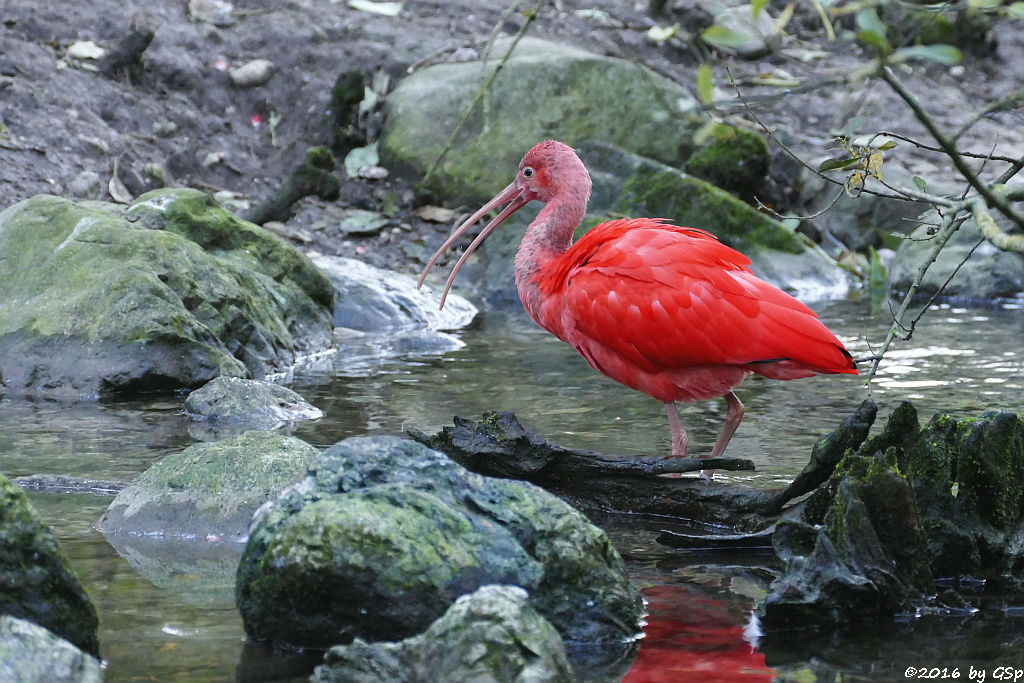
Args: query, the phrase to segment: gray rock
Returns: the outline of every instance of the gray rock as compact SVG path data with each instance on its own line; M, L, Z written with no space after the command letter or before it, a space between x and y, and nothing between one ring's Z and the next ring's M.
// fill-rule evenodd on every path
M98 528L108 535L160 536L191 540L246 540L253 511L301 475L318 450L299 439L254 430L225 441L196 444L179 453L165 457L140 475L138 479L119 493L98 522Z
M49 630L90 654L99 655L98 621L95 609L79 582L69 568L67 559L48 526L41 522L22 490L0 474L0 586L0 613L31 621Z
M236 599L248 635L280 645L326 647L358 637L368 640L395 640L422 632L460 596L492 583L518 585L530 594L530 604L568 640L621 642L635 634L643 610L640 595L627 578L622 561L603 532L568 505L533 485L478 476L424 446L396 437L361 437L341 441L312 462L306 478L292 486L254 516L250 538L237 572Z
M414 277L378 268L354 259L330 256L315 256L312 261L330 278L335 290L334 325L366 332L392 332L400 330L422 329L434 331L459 329L471 323L477 313L476 307L460 296L449 295L444 308L439 310L439 296L428 288L418 289Z
M457 202L484 201L509 183L522 156L532 145L546 138L555 138L573 146L589 139L599 139L672 165L682 166L693 149L693 136L705 120L691 112L697 104L686 89L633 62L605 57L565 45L527 37L521 40L489 90L486 117L479 106L427 182L430 186ZM507 42L500 41L492 48L489 61L441 64L418 70L403 80L387 98L385 123L379 148L383 166L419 178L436 160L450 135L507 48Z
M781 28L777 26L774 19L765 8L755 16L751 4L723 8L714 16L714 26L728 33L729 40L713 42L716 48L728 53L735 54L746 59L758 59L778 48L782 38Z
M218 377L188 395L184 404L185 415L194 421L208 421L216 427L228 427L239 430L252 429L272 430L285 425L307 420L318 419L323 416L323 411L307 402L302 396L286 387L261 380L249 380L232 377Z
M102 195L102 183L98 174L89 170L83 170L68 184L67 189L68 194L77 199L87 199L98 200Z
M269 81L273 74L274 68L274 64L270 60L262 59L254 59L238 67L234 68L229 71L229 75L234 85L240 88L247 88L262 85Z
M331 280L335 288L334 322L336 326L337 354L335 358L335 372L351 376L363 376L372 372L379 363L395 357L434 356L462 347L464 342L446 331L459 329L471 323L478 309L461 296L450 294L443 309L439 309L439 295L429 287L418 289L414 278L404 274L375 267L357 260L330 256L313 257L314 262Z
M396 643L368 643L358 638L350 645L333 647L326 653L323 665L317 668L311 680L324 682L371 683L382 681L526 681L537 682L576 681L557 630L530 606L527 593L519 587L488 585L457 599L449 609L422 634Z
M232 216L205 194L192 190L165 188L142 196L126 209L98 202L75 203L45 194L23 201L0 213L0 327L0 383L8 392L83 397L140 390L171 390L196 387L219 375L260 377L289 368L307 356L327 350L332 344L330 312L334 294L329 282L307 258L276 236Z
M1002 251L985 241L967 258L982 237L980 230L972 218L962 225L945 246L929 269L919 291L923 295L933 295L958 268L955 275L943 291L943 297L967 303L981 303L1001 299L1018 298L1024 291L1024 255ZM900 245L889 272L889 288L897 292L906 292L935 244L928 233L930 226L923 225L916 229ZM998 223L1002 220L992 212Z
M104 679L102 665L96 658L84 652L74 645L43 627L28 621L3 614L0 618L0 679L11 682L35 683L98 683Z

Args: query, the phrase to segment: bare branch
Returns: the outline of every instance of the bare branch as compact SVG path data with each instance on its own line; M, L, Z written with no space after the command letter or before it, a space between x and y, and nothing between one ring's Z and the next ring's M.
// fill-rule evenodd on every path
M883 65L878 70L879 77L889 85L906 103L952 161L956 167L968 182L985 200L989 206L994 208L1022 228L1024 228L1024 216L1001 197L996 194L989 185L983 182L969 166L952 141L938 127L935 121L923 108L914 96L896 77L890 68Z
M948 211L944 218L932 249L918 270L897 312L894 316L894 321L881 347L875 354L875 358L867 377L868 385L876 375L880 363L882 359L901 329L908 329L902 321L921 285L928 270L948 241L970 215L965 206L962 205L955 210Z

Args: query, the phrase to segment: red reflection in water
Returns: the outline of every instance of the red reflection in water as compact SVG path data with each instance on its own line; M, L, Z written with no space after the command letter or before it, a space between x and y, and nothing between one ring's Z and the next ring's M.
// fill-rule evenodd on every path
M643 591L650 613L636 661L623 679L623 683L732 682L772 682L776 671L766 666L765 656L743 638L747 615L735 607L718 600L711 599L690 587L678 584L651 587Z

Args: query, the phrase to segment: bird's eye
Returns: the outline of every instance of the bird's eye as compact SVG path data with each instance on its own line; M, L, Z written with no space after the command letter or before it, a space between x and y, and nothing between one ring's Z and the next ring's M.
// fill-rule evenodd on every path
M522 173L525 178L529 178L533 177L534 173L534 168L527 166L522 171Z

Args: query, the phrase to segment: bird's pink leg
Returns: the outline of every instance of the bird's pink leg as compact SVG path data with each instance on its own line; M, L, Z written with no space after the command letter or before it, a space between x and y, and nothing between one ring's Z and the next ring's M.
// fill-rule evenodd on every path
M672 455L675 457L686 457L688 449L688 438L685 429L680 420L675 404L671 401L666 404L666 412L669 420L672 437Z
M727 407L726 418L721 432L708 457L719 457L723 453L743 418L744 408L738 397L731 391L725 395ZM702 470L701 475L709 479L713 478L714 470Z

